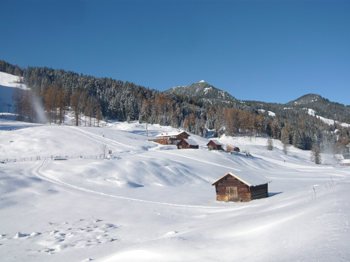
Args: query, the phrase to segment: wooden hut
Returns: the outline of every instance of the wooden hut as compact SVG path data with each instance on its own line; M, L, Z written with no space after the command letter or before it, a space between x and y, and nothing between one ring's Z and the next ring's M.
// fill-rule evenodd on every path
M229 152L240 152L240 148L238 147L227 146L226 150Z
M247 202L256 199L263 198L268 196L268 185L271 181L261 175L249 173L240 173L239 175L235 175L229 172L211 184L213 186L215 185L217 201L236 202Z
M207 145L208 148L212 150L222 150L222 146L219 142L214 140L210 140L208 144Z
M187 139L183 139L177 144L177 148L180 149L198 149L199 147L194 141Z
M156 142L163 145L176 145L183 139L187 139L190 135L187 133L183 131L176 131L174 132L169 132L158 134L154 139L150 139L147 141L151 141Z

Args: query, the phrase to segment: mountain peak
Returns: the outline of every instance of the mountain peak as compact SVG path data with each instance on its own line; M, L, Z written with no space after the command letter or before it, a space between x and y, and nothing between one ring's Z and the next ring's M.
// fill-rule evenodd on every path
M300 105L313 103L317 102L326 101L323 97L317 94L308 94L288 103L289 104Z
M211 103L215 101L216 102L236 102L237 100L232 96L225 91L219 89L209 84L203 80L200 81L186 86L180 86L169 89L163 92L166 94L181 94L185 96L193 97L207 101Z

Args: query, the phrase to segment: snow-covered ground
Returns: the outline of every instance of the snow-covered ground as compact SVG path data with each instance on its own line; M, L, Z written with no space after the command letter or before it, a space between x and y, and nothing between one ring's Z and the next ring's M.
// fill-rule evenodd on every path
M207 139L192 135L192 139L200 145L200 149L178 150L170 146L162 146L147 140L162 132L171 132L171 128L148 124L148 138L145 124L112 122L102 128L32 124L1 119L0 124L0 159L12 160L0 166L0 256L2 261L183 261L350 261L349 241L350 193L350 168L334 165L315 165L309 161L310 153L292 148L287 156L282 153L282 146L279 141L274 141L274 151L266 151L266 138L241 138L222 137L219 141L224 145L238 146L243 151L249 151L251 155L211 151L205 148ZM224 203L215 201L215 189L210 184L229 171L237 175L247 172L261 174L273 181L269 186L270 197L246 203ZM113 159L101 159L103 145L113 152ZM68 160L55 161L50 156L67 156Z
M329 125L334 125L334 123L336 123L342 126L342 127L349 128L350 126L350 124L346 123L340 123L339 121L335 121L331 119L326 118L318 115L316 115L316 111L312 109L305 108L306 111L307 109L308 114L312 116L314 116L318 118L325 123Z
M274 151L266 151L267 140L263 138L223 137L218 140L224 145L238 146L241 150L240 154L206 150L207 139L192 135L191 139L199 145L199 149L178 150L173 146L163 146L147 140L163 132L171 132L173 128L156 125L149 125L134 123L111 122L100 128L70 126L69 115L64 126L33 124L0 118L0 261L91 261L109 262L116 261L349 261L350 168L340 166L329 156L323 155L324 165L316 165L310 162L310 152L299 150L291 147L288 155L283 155L281 141L274 141ZM235 174L254 173L262 175L273 182L269 184L269 197L246 203L228 203L216 202L215 188L210 184L228 172ZM10 103L12 94L7 88L20 88L7 74L0 74L0 97L5 104ZM108 159L101 159L102 154L112 149L112 156ZM7 112L9 106L2 106L0 112ZM55 161L55 156L68 160ZM250 152L251 156L247 156L244 152Z
M13 92L15 88L26 89L25 85L19 83L19 78L20 77L9 74L2 72L0 72L0 117L9 118L13 115L14 111L14 103L12 99Z

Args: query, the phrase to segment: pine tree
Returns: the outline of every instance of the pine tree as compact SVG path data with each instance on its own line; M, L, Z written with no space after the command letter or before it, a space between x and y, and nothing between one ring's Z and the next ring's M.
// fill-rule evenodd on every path
M14 107L14 112L17 114L16 119L17 120L23 120L22 111L23 108L24 92L23 90L16 88L15 88L13 93L12 100L15 102Z
M209 112L208 110L207 117L206 128L209 129L213 129L214 127L215 115L214 106L212 105L210 105Z
M190 117L186 116L183 122L183 128L187 131L189 131L189 118Z
M99 127L100 120L102 119L102 111L100 103L98 99L96 97L94 107L95 113L95 117L97 121L97 126Z
M65 93L63 89L60 89L58 92L57 102L57 106L59 111L59 124L62 124L64 121L65 105Z
M55 124L56 121L57 109L57 104L58 90L57 86L50 86L48 90L46 91L45 96L45 106L50 124L51 124L52 120Z
M289 140L289 127L286 125L282 130L281 135L281 139L283 146L283 151L286 155L288 154Z
M264 115L256 115L255 118L254 124L254 128L256 131L258 136L264 134L265 130L265 120L263 116Z
M70 105L72 109L74 112L75 125L78 126L79 124L80 105L79 101L80 97L80 92L76 91L72 94L70 101Z
M322 159L320 150L320 146L316 143L315 142L312 146L311 153L311 161L315 163L316 164L320 164L322 163Z
M281 127L279 122L277 118L275 118L272 123L272 130L273 138L278 139L282 138L281 137Z
M292 142L294 147L297 148L302 149L302 147L301 138L298 130L294 130L293 133L293 142Z

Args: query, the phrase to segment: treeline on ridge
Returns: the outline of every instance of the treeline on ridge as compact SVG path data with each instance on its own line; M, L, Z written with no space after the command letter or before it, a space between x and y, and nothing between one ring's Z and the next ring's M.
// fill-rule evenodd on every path
M293 145L298 148L309 150L316 143L323 151L340 152L344 150L349 142L349 128L345 128L336 122L332 125L328 125L318 118L306 114L290 113L286 110L275 112L277 116L269 116L267 108L265 112L258 110L257 106L244 106L227 103L223 104L212 103L191 97L179 95L166 95L159 91L134 84L130 82L125 82L108 78L97 78L68 71L36 67L21 68L0 60L0 71L20 76L23 82L30 89L23 92L17 90L14 94L15 109L19 119L38 123L41 119L34 109L34 102L35 98L44 106L47 118L50 123L63 123L66 110L74 111L74 125L82 125L81 114L86 116L91 120L85 124L92 125L91 119L95 119L94 125L99 125L99 120L108 118L123 121L132 121L136 120L153 124L170 125L175 128L181 127L188 131L201 136L206 136L209 132L215 136L266 136L281 140L285 143Z

